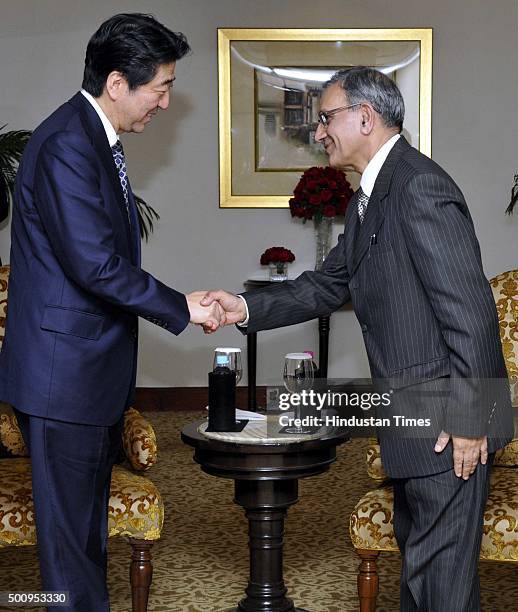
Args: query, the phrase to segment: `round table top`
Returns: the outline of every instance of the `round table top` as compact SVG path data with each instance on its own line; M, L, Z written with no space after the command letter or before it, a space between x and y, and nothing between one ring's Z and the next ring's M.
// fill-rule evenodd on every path
M278 437L266 436L262 432L254 443L253 436L253 430L260 431L260 422L266 430L265 421L250 421L242 432L224 432L219 437L214 431L207 435L203 431L207 421L203 419L189 424L182 429L181 436L184 442L196 448L232 453L271 454L298 452L314 449L340 445L350 439L350 433L341 429L328 428L322 433L318 434L298 435L283 434ZM248 435L247 428L251 426L251 430Z

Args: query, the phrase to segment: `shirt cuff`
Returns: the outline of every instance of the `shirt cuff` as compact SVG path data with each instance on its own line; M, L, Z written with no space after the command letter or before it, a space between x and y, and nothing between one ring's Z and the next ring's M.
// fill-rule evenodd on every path
M249 320L249 312L246 300L245 299L242 295L237 295L243 302L245 306L246 312L246 317L244 321L237 323L238 328L239 327L247 327Z

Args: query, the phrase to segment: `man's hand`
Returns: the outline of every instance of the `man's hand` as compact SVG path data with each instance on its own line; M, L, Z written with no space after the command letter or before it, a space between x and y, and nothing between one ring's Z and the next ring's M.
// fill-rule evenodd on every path
M246 308L242 299L231 293L221 290L208 292L201 301L202 306L210 306L216 302L222 307L225 312L226 318L224 325L229 325L243 322L247 316Z
M453 447L454 470L457 477L461 477L466 480L473 474L479 461L485 466L488 456L487 437L473 438L467 438L455 436L451 436ZM442 431L437 440L434 451L438 452L442 452L447 445L451 435Z
M191 323L201 325L206 333L211 333L215 331L221 326L226 325L226 318L224 310L217 301L212 302L208 305L203 305L199 302L207 295L207 291L197 291L186 295L187 303L189 310Z

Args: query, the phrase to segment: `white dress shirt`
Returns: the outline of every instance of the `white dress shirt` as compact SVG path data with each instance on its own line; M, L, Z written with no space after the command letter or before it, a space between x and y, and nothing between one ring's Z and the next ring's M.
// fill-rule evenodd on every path
M89 102L97 113L103 125L110 147L111 147L118 141L118 137L116 132L113 126L100 106L93 96L90 93L83 89L81 89L81 93Z
M360 186L364 193L370 198L378 175L388 155L400 137L400 134L396 134L387 141L376 153L366 166L361 178Z

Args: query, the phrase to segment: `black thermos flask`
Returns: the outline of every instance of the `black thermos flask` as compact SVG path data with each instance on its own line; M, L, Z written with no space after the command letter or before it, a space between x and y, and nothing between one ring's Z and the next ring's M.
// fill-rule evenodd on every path
M216 368L208 374L209 382L209 399L208 422L207 431L222 432L234 431L236 427L236 374L226 365L218 359L218 363Z

